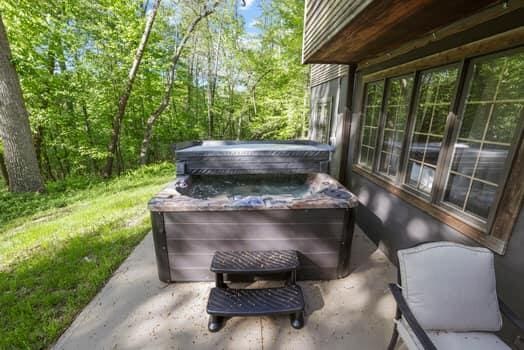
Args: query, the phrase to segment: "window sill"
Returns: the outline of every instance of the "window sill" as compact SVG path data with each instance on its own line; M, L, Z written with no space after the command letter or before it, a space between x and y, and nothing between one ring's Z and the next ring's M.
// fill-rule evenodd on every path
M420 198L409 191L398 186L386 180L382 177L372 173L358 165L354 164L352 167L353 172L363 177L412 205L418 208L439 221L451 227L457 231L499 254L504 255L507 246L507 242L494 237L480 229L476 226L450 213L443 208L428 202Z

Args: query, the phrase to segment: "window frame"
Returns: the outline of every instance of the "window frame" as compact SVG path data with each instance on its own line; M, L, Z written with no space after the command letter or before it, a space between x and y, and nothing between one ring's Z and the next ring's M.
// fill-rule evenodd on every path
M441 190L436 199L436 204L443 206L456 214L477 225L487 232L490 232L493 226L496 213L500 204L500 199L507 182L511 170L514 157L519 146L518 142L524 127L524 121L522 117L517 121L516 130L511 140L508 150L508 154L504 162L504 168L502 172L502 176L496 190L495 198L486 220L482 220L473 214L462 213L449 204L444 201L445 192L449 178L454 152L453 146L457 143L462 125L466 104L467 97L472 87L473 73L473 68L475 63L488 61L494 58L513 55L520 52L524 53L524 46L496 52L469 58L462 65L462 69L465 69L465 74L463 82L462 91L456 92L457 96L460 95L458 99L458 106L456 116L456 124L450 136L450 142L446 151L449 157L444 165L446 168L440 179ZM521 115L523 115L524 107L521 111Z
M417 71L416 71L389 77L384 79L384 86L380 118L377 133L376 151L379 157L375 157L373 171L377 175L386 178L398 184L400 182L400 174L403 167L401 161L405 153L404 151L406 134L407 132L413 105L412 101L414 92L416 87L415 85L416 81ZM382 149L384 141L384 136L385 126L387 119L388 100L390 96L391 92L389 88L390 86L391 80L402 78L413 78L412 85L412 89L409 95L408 105L406 111L406 121L404 135L402 139L401 150L398 161L399 163L396 175L394 176L389 176L378 171L382 155Z
M364 123L360 123L358 131L357 149L356 158L356 164L361 167L369 171L375 172L376 155L377 151L377 145L379 140L381 124L382 115L384 111L384 102L386 87L386 78L382 79L377 79L370 81L365 82L363 86L363 90L361 115L365 118L364 108L368 107L367 106L368 96L366 92L366 89L369 84L373 84L382 82L382 92L381 103L379 111L377 127L377 132L375 141L374 146L374 154L371 166L371 170L367 168L360 164L361 157L362 141L363 135L362 131L364 127Z
M462 96L461 76L465 66L465 61L460 62L453 62L426 69L417 70L416 73L418 77L417 82L414 99L412 102L413 107L409 116L410 123L408 132L408 138L406 146L403 150L405 155L403 166L403 173L400 182L402 188L424 199L429 203L436 204L438 201L439 192L442 190L440 185L441 181L444 176L447 162L446 155L452 143L452 139L450 133L456 118L456 105L460 100ZM432 189L430 193L426 193L417 190L405 183L405 178L407 174L407 169L409 158L409 153L416 124L416 116L417 106L420 100L420 95L419 90L421 86L421 77L423 73L428 73L453 68L457 68L457 79L454 86L453 95L450 104L443 135L442 144L435 168L435 177L432 185Z
M429 61L422 64L416 61L401 65L400 69L388 68L381 72L374 72L363 76L361 83L363 94L362 98L361 115L367 98L365 89L367 84L378 81L384 81L380 120L377 140L375 145L379 155L374 160L372 170L365 168L359 164L362 132L360 122L358 130L358 139L355 149L357 157L352 167L354 171L427 212L434 217L501 254L505 252L510 233L506 232L498 233L493 230L496 224L503 227L506 231L511 229L517 218L512 217L513 220L509 227L497 221L497 216L501 211L503 197L507 196L506 189L516 185L509 182L514 163L522 161L522 144L524 137L524 118L520 118L516 125L517 129L512 138L504 164L503 174L498 185L494 201L486 220L477 219L475 215L459 211L443 201L455 146L460 130L468 93L472 87L473 69L475 63L503 56L507 56L524 51L524 44L516 47L487 51L472 50L472 54L463 54L461 59L452 55L446 61L438 60L433 66ZM415 114L420 97L421 74L446 68L457 67L457 77L446 121L442 143L437 162L431 193L427 195L408 186L405 182L410 148L416 120ZM380 147L383 137L387 99L386 95L390 79L413 75L413 88L409 104L404 140L402 146L399 169L395 178L387 177L377 171L380 159ZM522 206L517 203L511 203L518 208ZM516 177L523 177L519 173ZM516 197L523 197L520 193Z

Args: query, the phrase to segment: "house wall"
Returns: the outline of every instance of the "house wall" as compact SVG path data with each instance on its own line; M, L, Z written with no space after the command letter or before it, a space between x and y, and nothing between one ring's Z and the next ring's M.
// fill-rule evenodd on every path
M362 177L353 173L349 189L359 197L361 205L357 208L356 222L363 230L386 254L392 262L397 263L396 251L424 242L445 240L474 246L478 244L450 227L434 219L427 214ZM524 318L524 281L522 277L524 273L524 211L521 211L510 240L507 251L503 256L495 255L495 265L497 281L497 289L500 297L520 316ZM502 335L509 342L513 342L518 332L506 320Z
M477 243L446 225L434 219L427 214L362 177L353 173L349 189L359 197L361 205L357 208L356 221L363 230L395 264L396 262L396 251L424 242L445 240L470 245L477 245ZM504 256L496 255L495 264L499 296L520 316L524 317L524 264L524 211L521 211L511 237L507 251ZM516 334L510 323L504 322L504 335L507 340L512 342Z
M330 174L339 180L340 174L340 168L342 153L342 121L344 116L347 97L347 74L346 76L338 77L311 87L310 110L314 112L317 101L328 98L332 98L332 107L331 111L332 115L330 138L335 149L332 160L330 163ZM310 135L312 134L310 129Z
M316 63L337 64L357 63L389 51L406 41L415 39L479 11L497 7L505 9L520 1L483 0L467 1L411 0L307 0L305 5L303 45L303 55L302 59L304 63Z
M366 0L307 0L305 6L304 36L303 37L303 59L304 61L318 50L323 44L356 16L364 10L372 1Z
M312 64L310 70L310 86L314 87L318 85L337 78L346 76L349 70L348 65L326 64Z
M363 93L362 73L356 73L356 88L352 97L354 105L351 121L351 125L348 158L349 189L358 196L360 203L356 213L356 221L373 242L386 254L393 263L397 264L396 250L407 248L424 242L445 240L475 246L479 244L469 238L414 206L360 175L352 171L357 145ZM524 210L521 210L510 239L506 253L502 255L495 254L495 265L499 295L519 316L524 317L524 272ZM501 335L509 342L513 342L518 332L506 321Z
M357 144L363 91L362 75L371 73L392 67L477 40L482 39L482 35L487 36L494 35L497 30L503 32L516 24L515 19L497 18L498 25L488 22L468 29L469 33L459 33L443 40L426 45L414 50L403 56L395 57L388 61L358 69L355 78L352 100L351 123L347 164L348 188L358 196L361 204L356 211L356 221L364 231L395 264L397 263L396 251L425 242L441 240L450 241L470 245L478 245L478 243L411 204L364 177L352 171ZM505 255L495 255L495 264L499 296L519 315L524 319L524 236L524 210L521 210L512 231ZM311 99L313 107L315 99L327 96L339 96L336 106L340 116L344 113L347 93L347 78L342 79L338 78L311 88ZM342 125L339 117L332 133L337 136L336 143L337 149L331 165L333 172L340 174L341 151L343 143L341 139ZM508 343L512 343L518 333L509 322L505 321L502 335ZM343 81L342 86L338 81Z

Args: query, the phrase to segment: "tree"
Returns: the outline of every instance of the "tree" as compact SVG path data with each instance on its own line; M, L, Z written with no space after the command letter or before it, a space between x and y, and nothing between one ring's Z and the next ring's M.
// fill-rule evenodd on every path
M156 121L168 106L170 102L173 89L176 78L176 72L179 59L186 44L200 21L214 12L220 1L216 1L210 6L204 6L203 8L190 23L186 30L184 35L174 51L171 61L171 65L168 71L164 94L162 100L158 106L149 116L146 123L140 154L140 164L147 164L147 156L153 128Z
M109 177L112 175L113 165L113 161L115 157L120 136L120 132L128 101L132 90L133 84L137 74L151 31L154 22L161 0L155 0L150 14L146 22L145 28L134 58L124 89L119 99L118 109L113 119L111 136L108 148L108 155L104 172L104 177Z
M214 126L213 119L213 109L215 100L215 96L217 84L217 76L221 47L222 27L220 24L216 33L213 32L209 20L207 20L207 36L206 40L207 44L207 73L206 96L208 127L208 131L207 135L208 139L212 139Z
M5 167L7 171L9 181L9 189L14 192L34 192L43 191L44 187L32 139L28 113L25 106L18 76L11 60L11 52L5 28L0 15L0 136L3 142Z
M0 149L0 172L7 186L9 186L9 177L7 172L7 168L6 168L4 159L3 154L3 150Z
M113 156L112 175L136 167L145 162L171 160L171 143L204 138L288 139L302 136L307 128L307 67L300 64L303 0L275 1L258 1L253 5L262 8L261 15L247 22L239 0L222 0L214 12L196 26L173 66L173 59L190 24L206 6L210 8L215 0L189 0L161 1L139 67L135 63L136 73L121 120L113 123L144 31L144 27L152 12L154 0L131 0L123 1L101 0L84 1L68 0L41 1L27 0L0 0L0 11L5 25L9 30L11 54L20 81L42 175L47 180L60 180L70 176L104 175L109 153ZM117 125L117 139L112 139L113 124ZM108 152L110 141L116 141L113 152Z

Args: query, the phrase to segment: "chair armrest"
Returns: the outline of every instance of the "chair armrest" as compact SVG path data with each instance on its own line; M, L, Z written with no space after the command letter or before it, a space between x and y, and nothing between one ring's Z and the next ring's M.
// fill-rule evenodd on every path
M437 349L425 331L420 325L411 311L405 299L402 294L401 289L398 285L394 284L389 284L389 288L396 302L401 314L404 318L422 346L426 350L437 350Z
M524 320L522 319L515 313L499 298L498 300L499 304L499 307L503 315L515 326L522 332L524 332Z

